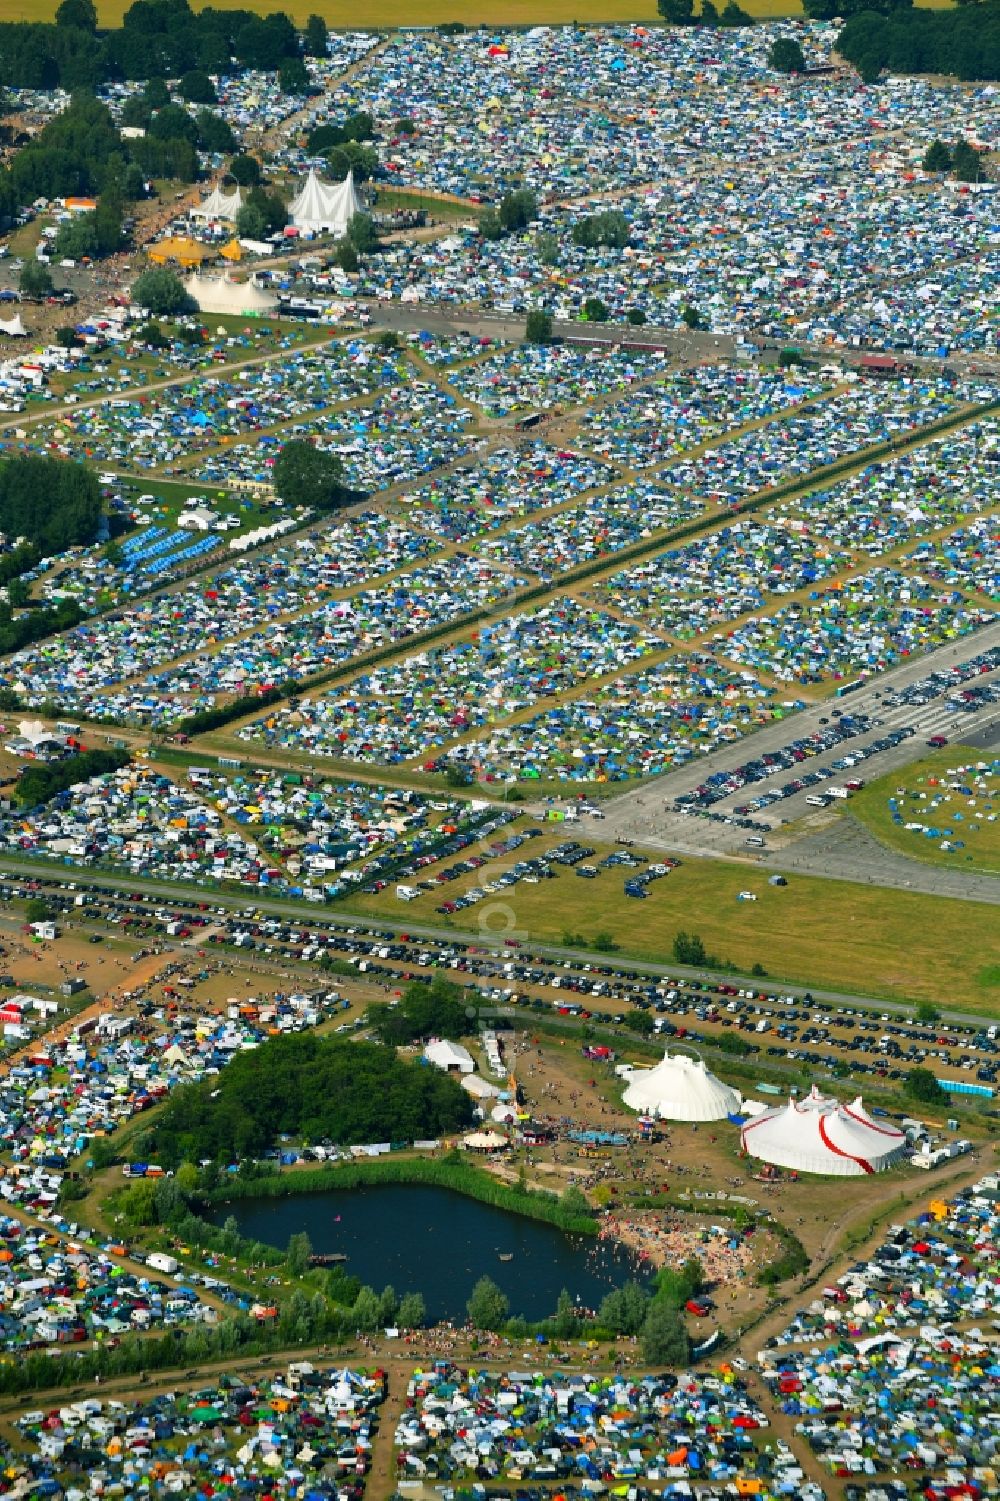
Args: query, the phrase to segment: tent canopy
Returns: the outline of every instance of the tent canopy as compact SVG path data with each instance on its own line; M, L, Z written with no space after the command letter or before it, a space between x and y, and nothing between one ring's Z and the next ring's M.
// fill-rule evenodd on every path
M663 1060L652 1069L632 1072L622 1100L628 1107L642 1114L679 1121L695 1122L721 1120L739 1109L741 1095L708 1071L703 1061L679 1054L672 1057L666 1052Z
M746 1152L769 1163L799 1171L834 1176L858 1176L882 1171L898 1162L908 1151L906 1135L884 1120L874 1121L864 1109L860 1096L848 1105L822 1095L814 1085L808 1096L764 1111L741 1128L741 1143Z
M190 212L192 218L208 221L221 220L234 221L243 203L241 189L237 186L232 193L224 193L219 185L216 185L211 194L197 207Z
M353 216L363 211L363 204L355 186L351 170L341 184L334 186L321 182L315 171L311 169L302 189L289 205L290 221L298 229L316 233L327 232L339 237L344 235Z
M185 284L186 291L196 301L201 312L216 314L232 314L244 316L259 313L271 313L277 308L277 298L250 283L231 282L228 278L217 278L192 275Z

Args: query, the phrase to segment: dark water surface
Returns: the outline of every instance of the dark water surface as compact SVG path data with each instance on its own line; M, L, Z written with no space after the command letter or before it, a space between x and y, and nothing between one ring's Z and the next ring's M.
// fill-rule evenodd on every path
M399 1295L410 1290L423 1293L430 1321L465 1318L465 1304L476 1280L486 1273L507 1293L512 1312L533 1321L552 1315L563 1287L584 1307L595 1309L607 1292L630 1278L646 1279L633 1260L611 1243L569 1235L552 1225L518 1216L438 1186L389 1184L277 1198L244 1199L220 1207L212 1217L217 1224L234 1215L242 1235L284 1249L292 1233L307 1232L315 1252L346 1254L345 1269L378 1290L390 1283Z

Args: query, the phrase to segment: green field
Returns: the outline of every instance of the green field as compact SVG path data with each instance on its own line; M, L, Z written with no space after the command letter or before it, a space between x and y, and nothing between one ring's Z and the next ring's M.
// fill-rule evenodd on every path
M959 745L934 752L898 773L892 773L871 784L851 801L851 812L885 845L905 855L934 865L1000 875L1000 758ZM938 830L937 836L929 836L920 829L906 829L907 822ZM902 824L894 823L888 800L895 799Z
M708 952L746 975L759 962L773 981L786 980L831 990L902 1001L928 999L942 1006L992 1013L1000 1006L1000 923L996 907L844 882L790 875L787 888L769 887L765 871L717 861L686 860L678 869L653 884L645 902L624 896L622 870L602 870L595 880L580 879L569 869L538 885L520 883L446 919L434 908L472 885L482 886L501 871L500 865L489 866L405 904L395 899L393 886L377 897L352 899L350 909L368 915L472 930L491 943L508 933L525 941L560 943L573 935L590 947L598 933L609 933L625 955L661 962L669 959L674 934L680 929L699 933ZM551 841L538 838L522 854L537 856ZM743 889L755 893L757 901L743 902L736 899ZM608 851L598 847L594 864Z
M312 13L320 13L331 27L346 30L431 26L458 20L469 26L499 27L637 21L649 24L659 20L655 0L498 0L473 6L466 0L427 0L415 9L396 0L373 0L360 15L353 7L327 0L258 0L249 8L262 15L282 10L300 24ZM14 0L4 20L52 20L59 0ZM743 0L744 8L758 19L802 15L800 0ZM117 25L132 0L98 0L98 13L101 25ZM245 0L213 0L218 9L246 8ZM946 8L952 0L917 0L927 8Z

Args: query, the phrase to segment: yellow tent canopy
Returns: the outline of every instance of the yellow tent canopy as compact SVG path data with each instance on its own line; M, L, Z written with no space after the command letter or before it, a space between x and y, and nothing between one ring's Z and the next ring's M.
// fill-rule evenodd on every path
M243 256L243 251L237 239L235 237L220 250L221 256L232 262L237 262L241 260Z
M175 261L184 266L196 266L212 253L208 248L187 237L172 237L149 246L147 253L150 260L156 264L162 265L169 261Z

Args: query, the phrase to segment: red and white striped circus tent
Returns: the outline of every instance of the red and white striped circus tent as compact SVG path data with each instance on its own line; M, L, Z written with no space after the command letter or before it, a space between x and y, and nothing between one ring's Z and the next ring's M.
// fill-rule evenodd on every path
M849 1104L822 1095L815 1085L807 1096L764 1111L741 1127L741 1146L747 1154L772 1164L805 1173L838 1176L857 1176L885 1171L908 1153L907 1137L887 1121L873 1119L865 1110L860 1096Z

